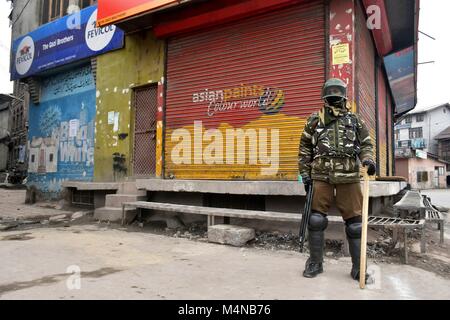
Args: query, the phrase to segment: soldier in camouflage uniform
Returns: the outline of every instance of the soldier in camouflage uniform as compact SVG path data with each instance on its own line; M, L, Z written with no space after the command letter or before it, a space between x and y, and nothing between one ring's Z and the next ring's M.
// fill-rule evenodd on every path
M308 227L308 239L310 254L303 275L309 278L323 272L324 231L328 225L327 214L334 197L334 190L336 190L336 204L346 224L346 232L353 264L350 276L355 280L359 279L360 256L362 200L362 193L360 183L360 163L368 168L368 175L374 175L376 170L375 164L373 160L373 147L369 133L363 121L355 114L349 111L347 102L346 85L341 79L329 79L324 85L322 92L324 107L318 112L311 115L308 119L301 137L299 156L299 172L307 193L312 186L314 191L311 214Z

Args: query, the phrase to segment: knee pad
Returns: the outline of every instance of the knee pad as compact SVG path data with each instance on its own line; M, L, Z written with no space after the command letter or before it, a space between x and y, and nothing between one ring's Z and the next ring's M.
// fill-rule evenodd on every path
M362 216L356 216L354 217L353 217L349 219L345 220L346 227L347 226L351 225L349 224L358 223L362 223Z
M360 222L354 222L346 225L346 233L348 238L353 239L360 239L361 237L362 227L362 223Z
M322 231L326 229L328 225L328 220L326 216L320 213L314 212L312 212L309 221L308 229L312 231Z

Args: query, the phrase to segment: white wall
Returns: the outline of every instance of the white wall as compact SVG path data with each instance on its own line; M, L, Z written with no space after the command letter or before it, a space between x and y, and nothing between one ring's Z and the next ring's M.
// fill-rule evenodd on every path
M437 155L437 141L433 139L441 132L450 126L450 111L445 106L441 106L443 107L436 108L430 111L424 113L424 120L420 122L415 121L418 114L411 114L412 119L411 124L411 128L415 128L422 127L423 138L427 147L423 150ZM409 140L409 128L400 129L399 134L399 140ZM405 118L400 124L406 124Z
M440 107L435 109L430 112L430 117L428 118L427 129L427 136L424 131L424 138L428 140L428 138L430 143L429 152L436 154L438 153L438 146L437 141L433 139L441 132L450 126L450 110L444 107Z

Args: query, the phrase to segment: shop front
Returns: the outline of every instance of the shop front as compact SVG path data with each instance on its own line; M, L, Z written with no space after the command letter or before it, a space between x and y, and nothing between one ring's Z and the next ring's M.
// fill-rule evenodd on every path
M97 7L92 6L73 14L51 22L14 41L13 48L14 62L11 75L14 80L21 79L29 85L31 98L29 111L28 154L28 172L27 187L33 193L44 199L57 199L62 197L62 183L67 180L92 181L94 169L96 103L95 74L90 60L99 54L123 47L123 32L113 26L102 28L96 28Z

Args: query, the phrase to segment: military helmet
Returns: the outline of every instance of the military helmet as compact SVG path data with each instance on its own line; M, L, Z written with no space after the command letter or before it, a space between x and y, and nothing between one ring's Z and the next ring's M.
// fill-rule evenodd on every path
M325 83L322 90L322 99L326 100L330 105L334 105L337 103L341 103L347 100L347 85L341 79L335 78L329 78Z

